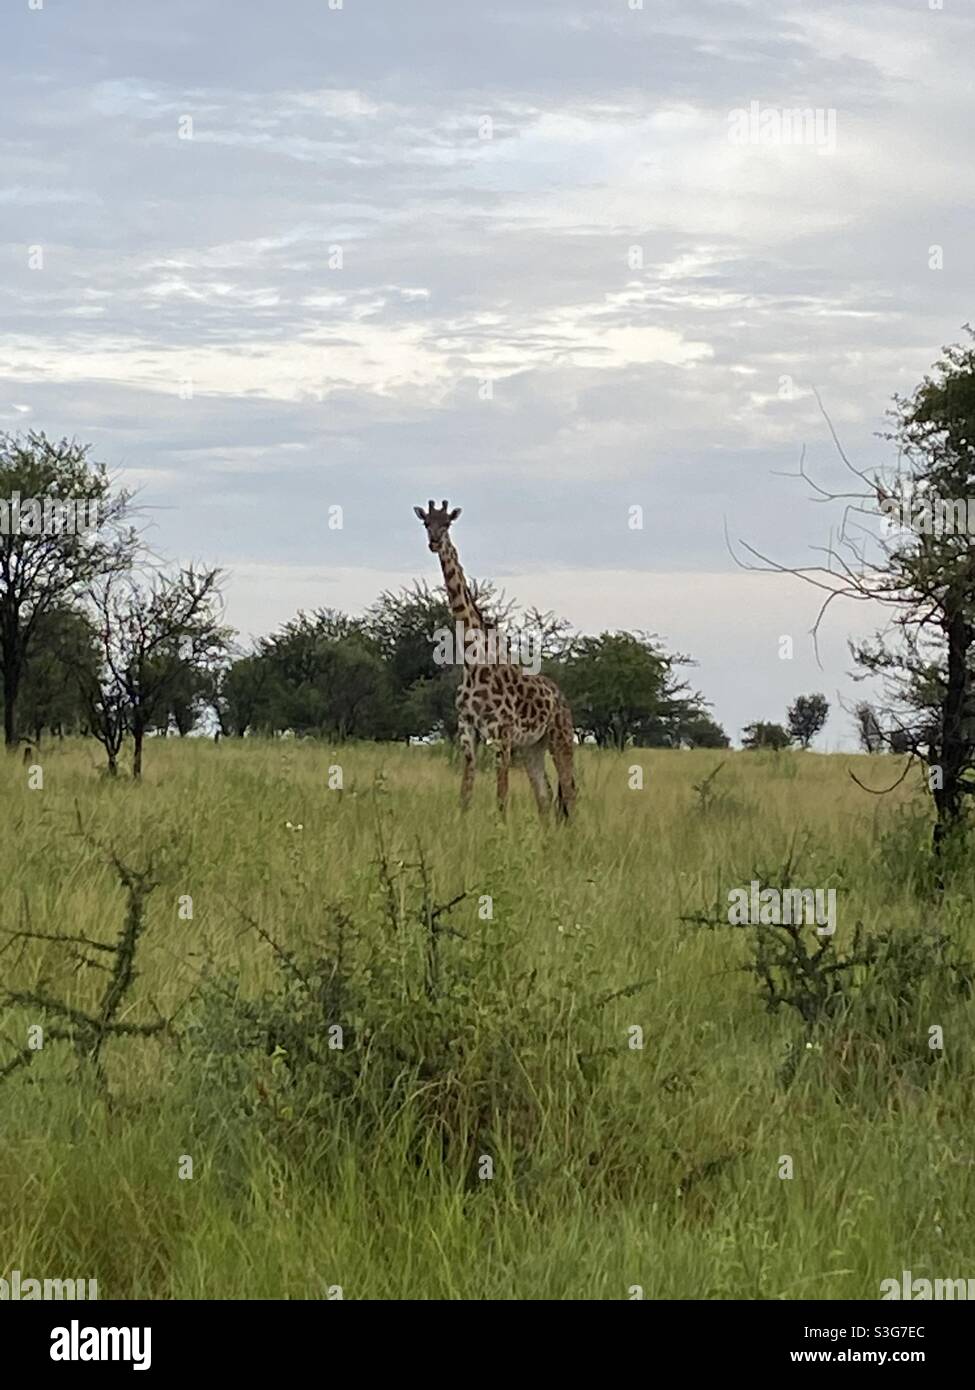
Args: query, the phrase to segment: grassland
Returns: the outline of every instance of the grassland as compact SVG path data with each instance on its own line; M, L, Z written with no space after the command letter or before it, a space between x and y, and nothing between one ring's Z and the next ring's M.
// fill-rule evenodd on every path
M43 1049L0 1081L0 1275L97 1278L101 1298L321 1298L340 1285L344 1298L624 1298L638 1285L646 1298L876 1298L885 1277L975 1277L972 1009L955 972L927 974L934 936L947 931L960 960L975 958L974 867L959 863L946 892L933 899L924 873L925 802L909 780L887 798L868 797L847 775L851 767L875 786L893 778L891 761L833 755L581 750L579 816L569 828L538 825L525 779L515 776L508 823L497 821L489 775L480 777L471 814L457 814L457 770L435 749L171 739L149 744L144 784L100 776L94 748L75 742L42 750L43 788L31 790L19 758L0 765L2 926L32 935L0 942L0 988L90 1012L105 989L106 973L42 933L116 941L127 907L111 852L132 867L155 863L136 966L118 1021L173 1017L171 1032L109 1039L101 1074L54 1034L64 1017L24 1002L0 1016L0 1070L38 1022L48 1030ZM857 920L868 939L889 933L918 947L899 977L860 967L844 973L849 1001L807 1030L794 1007L768 1011L751 961L754 931L684 922L757 875L769 882L792 856L792 883L838 889L837 952L850 951ZM344 1047L317 1038L309 1061L301 1038L342 1024ZM708 805L693 788L722 760ZM944 1050L929 1048L929 1027L943 1027ZM630 789L632 764L644 768L643 790ZM339 765L343 789L329 789L329 768ZM104 966L111 953L78 951Z

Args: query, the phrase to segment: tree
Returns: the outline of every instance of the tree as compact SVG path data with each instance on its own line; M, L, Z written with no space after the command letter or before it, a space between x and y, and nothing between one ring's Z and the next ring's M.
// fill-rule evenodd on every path
M442 632L455 633L455 624L445 595L441 589L431 590L425 581L417 581L397 592L385 591L367 611L364 626L369 637L373 640L389 674L393 737L406 739L436 732L453 738L457 727L455 700L463 671L459 660L449 666L439 665L434 657L439 645L435 634ZM512 635L523 629L541 637L545 655L554 654L567 625L550 615L531 610L515 622L513 605L488 581L472 581L469 588L488 628L502 628Z
M98 642L98 675L87 686L88 703L96 731L108 753L112 771L125 729L133 735L133 778L142 778L144 736L158 721L185 672L186 664L202 669L215 664L224 653L230 632L218 621L218 570L189 568L174 575L154 575L146 582L133 575L113 575L88 590Z
M743 746L749 750L771 749L777 752L790 746L791 741L790 734L781 724L763 721L757 721L743 728Z
M668 697L668 682L672 661L660 648L653 637L620 632L605 632L596 637L586 636L577 639L560 667L559 680L572 708L576 728L584 735L591 736L600 747L613 747L622 750L642 726L665 711Z
M446 598L440 591L432 591L424 581L416 581L398 592L386 591L366 610L365 627L387 665L397 690L405 691L417 681L437 676L440 670L434 662L435 634L440 629L453 630L453 621Z
M274 698L270 714L273 727L305 734L323 734L334 739L392 737L396 731L397 715L390 676L367 622L329 609L319 609L310 614L302 613L259 644L260 659L268 664Z
M854 654L863 671L885 676L893 723L912 754L927 763L936 816L933 845L938 854L945 840L964 828L966 796L975 790L975 699L972 694L975 644L975 527L969 525L969 498L975 496L975 348L970 344L947 347L940 361L909 398L895 397L892 430L885 436L897 446L900 468L897 478L877 477L873 481L879 511L897 524L894 536L886 541L881 586L885 601L897 606L895 640L882 633L855 648Z
M570 656L577 638L569 621L548 610L544 611L529 606L523 613L510 615L503 626L511 639L518 639L522 652L530 648L540 655L543 669L548 668L556 675L566 659Z
M435 662L436 634L440 631L454 632L454 622L445 595L440 591L431 591L425 582L416 582L396 593L386 590L366 612L367 629L384 663L390 679L390 694L395 707L394 728L396 737L406 739L436 731L453 738L457 727L455 699L462 672L460 665L442 666ZM490 608L492 592L485 593L483 584L478 598Z
M693 664L688 657L678 654L662 654L667 667L656 710L637 724L633 737L634 746L669 748L704 747L728 747L729 741L723 730L713 721L708 712L711 707L700 692L691 692L688 682L680 678L676 667Z
M860 702L855 707L854 714L860 747L865 753L874 754L880 752L884 746L884 736L877 713L873 706L867 702Z
M177 652L177 669L165 700L152 727L165 735L173 728L180 737L185 737L198 725L206 709L212 707L217 673L209 664L201 665L192 660L181 658Z
M131 561L135 535L124 527L130 497L123 491L113 492L105 467L88 461L89 448L67 440L51 441L43 433L31 431L25 435L0 434L0 666L3 680L4 738L8 747L17 742L17 702L32 646L45 615L65 607L95 577L120 571Z
M947 839L965 830L967 797L975 790L975 540L975 334L968 328L969 342L950 346L910 397L895 396L886 438L894 446L898 465L869 474L851 464L826 418L843 464L856 480L855 491L835 492L812 483L819 500L842 500L845 515L837 537L826 550L827 564L795 568L777 563L745 546L767 569L799 575L825 593L816 629L830 605L840 597L887 606L891 620L881 632L852 648L861 676L881 677L885 683L882 721L910 751L911 759L926 763L935 813L932 847L938 857ZM799 476L811 482L800 461Z
M799 695L788 711L788 728L791 739L807 750L812 740L823 728L828 717L829 705L823 694Z
M84 706L88 731L105 749L107 774L114 778L118 772L118 759L128 726L128 705L123 681L113 662L117 645L110 625L112 620L111 585L107 582L92 591L88 599L96 635L94 658L78 660L74 668L74 679Z
M410 730L409 737L421 738L433 735L449 739L455 739L458 726L456 698L460 682L459 668L451 668L434 678L417 680L402 698L398 730Z
M913 741L909 730L893 729L886 736L891 753L901 755L913 753Z
M94 655L94 636L85 614L70 608L60 607L48 610L38 620L22 674L18 698L18 724L39 744L45 729L58 734L78 731L85 723L85 708L75 677L75 669L79 663L91 663Z
M723 728L704 711L687 715L680 725L681 746L692 748L709 748L713 749L729 747L730 741Z
M274 685L270 663L256 652L239 658L217 672L212 699L214 711L222 734L243 738L250 728L260 725L270 728L273 724L272 709L281 704L282 696Z

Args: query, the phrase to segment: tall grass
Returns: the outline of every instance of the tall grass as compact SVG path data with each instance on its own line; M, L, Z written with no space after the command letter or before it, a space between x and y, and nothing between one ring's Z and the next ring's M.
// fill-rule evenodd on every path
M975 956L975 864L960 863L947 892L933 900L924 877L925 810L916 787L870 799L846 774L882 782L884 761L809 754L579 752L581 800L572 826L538 825L526 780L515 778L508 823L497 821L489 775L480 779L470 815L457 814L458 774L443 751L416 748L162 739L149 745L144 785L101 778L92 748L75 742L42 750L43 790L29 790L26 769L11 758L1 767L3 928L0 989L51 998L84 1013L105 994L98 952L38 938L59 933L115 943L129 904L113 858L154 870L133 980L115 1021L172 1020L166 1031L105 1037L96 1067L55 1037L0 1083L0 1274L98 1279L100 1297L535 1298L675 1298L877 1298L882 1278L970 1276L975 1157L971 1127L973 1004L937 960L944 932L959 962ZM837 953L885 935L909 943L881 969L851 971L850 997L810 1034L789 1008L767 1008L750 928L699 929L682 922L792 853L796 885L838 888ZM58 1027L42 1010L17 1004L0 1017L0 1066L24 1047L30 1026ZM632 764L644 767L644 789L630 789ZM694 790L725 760L706 798ZM944 1050L929 1048L930 1027L943 1028ZM804 1059L784 1071L801 1035ZM342 790L328 788L333 767L342 767Z

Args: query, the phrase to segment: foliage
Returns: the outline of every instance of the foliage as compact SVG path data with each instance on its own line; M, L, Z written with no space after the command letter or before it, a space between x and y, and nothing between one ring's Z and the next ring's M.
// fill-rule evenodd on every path
M829 705L824 695L818 693L810 695L800 695L788 711L788 729L791 741L799 744L802 748L807 749L815 736L822 730L828 717Z
M89 448L67 440L51 441L41 432L31 431L24 435L0 434L0 505L5 523L0 528L0 670L3 680L4 732L7 747L17 740L17 703L30 654L47 614L70 607L84 586L98 576L119 572L130 563L136 539L125 523L130 499L124 491L113 491L106 468L89 460ZM32 517L29 529L24 525L29 503L53 508L50 524L42 517L38 535ZM57 505L81 510L78 526L57 513ZM14 504L17 499L25 511L15 523Z
M622 632L605 632L596 637L580 637L569 645L561 661L550 668L570 702L577 731L600 746L621 749L629 745L664 747L694 743L696 737L711 746L719 746L724 733L708 718L700 695L687 696L687 685L676 675L678 666L688 664L688 657L666 653L655 636Z
M113 772L123 731L130 730L133 740L133 776L141 778L144 737L154 726L167 728L173 701L187 694L187 672L200 673L215 669L226 648L230 631L219 622L219 570L196 570L191 567L174 575L154 575L145 583L134 574L112 575L89 588L87 595L97 639L97 666L80 674L92 731L106 749L109 771Z
M756 721L743 728L743 746L749 750L768 749L779 751L790 746L791 740L789 732L780 724L764 721Z
M79 667L92 667L96 658L95 639L88 617L82 612L67 606L48 610L38 620L25 664L18 699L19 722L21 729L39 744L45 731L61 734L81 732L86 727L86 711L76 676Z
M531 1180L543 1145L564 1134L563 1161L585 1176L589 1152L573 1141L571 1116L595 1104L608 1062L600 1042L602 1010L614 999L635 994L636 985L610 992L579 989L585 973L579 960L544 985L519 950L517 923L482 922L461 929L454 918L466 892L437 903L423 852L411 863L390 860L379 830L378 877L373 914L359 925L338 905L326 910L317 950L301 953L286 949L255 921L248 923L269 954L274 976L264 992L250 998L220 970L207 979L197 1020L190 1030L192 1054L206 1070L205 1094L222 1127L230 1114L262 1130L270 1147L287 1157L333 1162L343 1142L374 1148L391 1140L412 1165L452 1171L470 1190L488 1192L483 1165L505 1140L519 1148L519 1182ZM542 1112L541 1095L558 1096L559 1115ZM321 1143L326 1129L334 1142Z

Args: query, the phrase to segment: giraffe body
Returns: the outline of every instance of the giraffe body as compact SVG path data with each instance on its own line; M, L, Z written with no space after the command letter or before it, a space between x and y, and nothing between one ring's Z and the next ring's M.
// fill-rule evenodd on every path
M544 739L552 726L562 698L556 684L546 677L533 674L513 665L477 665L467 667L457 697L459 722L472 724L484 743L495 744L507 739L513 748L531 747Z
M552 754L558 777L558 809L567 818L573 807L576 794L573 773L574 733L570 708L555 682L543 675L531 673L514 663L466 664L456 700L459 741L465 757L460 799L464 808L468 806L473 788L478 737L497 750L497 792L499 808L504 814L507 801L509 771L513 755L518 755L529 777L540 815L547 815L553 797L545 769L545 752ZM484 628L484 622L468 586L448 530L460 511L448 512L446 500L438 510L430 500L428 514L414 508L427 529L430 549L439 555L453 618L467 627Z

